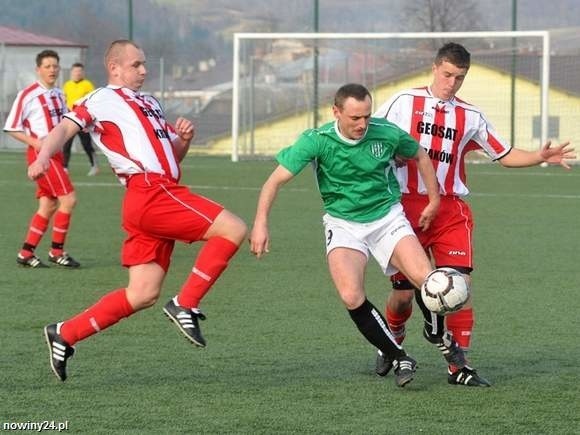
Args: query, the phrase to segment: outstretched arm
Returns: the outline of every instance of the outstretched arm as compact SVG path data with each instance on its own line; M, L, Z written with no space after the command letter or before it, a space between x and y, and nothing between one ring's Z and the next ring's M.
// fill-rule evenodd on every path
M250 245L250 250L258 259L265 253L269 252L269 243L268 216L274 201L280 188L293 178L293 174L280 164L272 173L261 189L257 205L256 215L254 220L254 224L251 232L249 241Z
M419 147L416 157L418 169L425 185L429 199L429 202L422 212L419 218L419 225L422 230L427 230L437 213L440 203L439 186L433 166L428 155L422 147Z
M50 165L50 159L56 152L60 150L69 139L79 132L80 128L75 122L65 117L49 134L40 141L40 151L35 160L28 168L28 177L31 179L36 179L42 176L48 169Z
M534 166L543 163L558 164L566 169L571 169L567 161L575 158L576 154L568 141L552 148L549 140L541 149L534 151L528 151L514 148L506 155L499 160L500 164L504 166L513 168L518 167L525 167Z

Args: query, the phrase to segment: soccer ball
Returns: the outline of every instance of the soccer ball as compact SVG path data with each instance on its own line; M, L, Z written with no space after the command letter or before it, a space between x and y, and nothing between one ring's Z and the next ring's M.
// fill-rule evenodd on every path
M444 315L461 309L467 301L470 295L470 290L464 276L457 270L445 267L433 270L426 278L421 287L421 297L427 309L439 315Z

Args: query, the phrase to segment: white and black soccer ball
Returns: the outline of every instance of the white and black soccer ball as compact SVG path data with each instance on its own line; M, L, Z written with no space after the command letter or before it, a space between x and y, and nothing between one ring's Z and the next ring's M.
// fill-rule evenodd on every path
M470 295L470 288L464 276L458 271L452 268L445 267L436 269L429 273L421 287L421 297L427 309L439 315L445 315L452 312L460 310L468 300Z

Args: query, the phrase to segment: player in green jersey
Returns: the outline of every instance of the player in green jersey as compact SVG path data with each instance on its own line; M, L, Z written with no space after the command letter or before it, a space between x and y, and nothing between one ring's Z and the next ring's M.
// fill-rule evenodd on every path
M325 229L328 266L338 293L358 329L371 344L393 359L396 384L401 387L412 381L417 363L397 344L380 312L367 300L364 288L364 277L369 255L373 256L387 276L401 270L419 288L432 267L402 210L400 189L395 174L395 156L416 160L428 192L429 201L421 215L422 228L428 228L439 207L439 190L434 170L426 153L410 135L386 120L371 118L372 102L370 93L364 86L357 84L346 84L337 91L332 109L335 120L316 129L306 130L293 145L282 150L277 157L278 165L263 186L259 197L254 225L250 237L250 250L259 258L269 250L268 216L279 189L311 162L315 164L317 181L326 214L323 219Z

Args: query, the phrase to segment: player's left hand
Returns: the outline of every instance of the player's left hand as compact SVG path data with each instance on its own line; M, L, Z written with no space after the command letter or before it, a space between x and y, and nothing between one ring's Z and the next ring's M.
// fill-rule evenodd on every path
M181 117L176 120L174 127L175 131L182 141L187 142L191 141L195 135L195 127L191 121Z
M431 201L422 211L418 221L418 224L422 231L426 231L430 226L437 214L439 207L439 202L435 202Z
M402 157L403 156L395 155L393 161L394 159L395 166L396 168L400 168L406 166L408 160Z
M570 169L570 167L566 160L571 160L576 158L576 153L574 152L574 148L570 146L570 142L565 142L556 147L551 148L551 141L549 141L540 149L540 155L543 161L550 164L558 164L566 169Z

